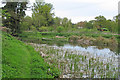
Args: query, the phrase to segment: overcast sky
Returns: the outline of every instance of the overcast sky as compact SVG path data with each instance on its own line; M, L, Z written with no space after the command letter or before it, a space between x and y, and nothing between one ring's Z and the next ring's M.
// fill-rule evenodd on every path
M76 23L81 21L85 21L85 20L87 21L92 20L97 16L102 15L106 17L107 19L111 19L118 14L118 4L119 0L45 0L46 3L49 3L53 4L54 10L52 11L56 14L54 15L62 18L64 17L68 17L66 18L71 19L73 23ZM31 16L32 12L31 14L31 11L27 11L27 13L26 11L27 15ZM33 2L36 0L31 0L29 1Z
M73 24L74 23L81 21L87 20L88 21L92 19L95 19L93 18L100 15L104 15L107 19L112 19L113 17L114 16L118 14L118 4L119 0L45 0L45 2L52 3L55 9L54 10L56 16L62 17L66 17L72 20Z

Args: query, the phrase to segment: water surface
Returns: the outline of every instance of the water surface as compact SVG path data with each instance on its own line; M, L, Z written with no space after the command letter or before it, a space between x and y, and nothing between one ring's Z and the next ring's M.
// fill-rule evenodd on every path
M72 45L67 43L61 46L56 45L58 44L47 45L49 44L33 44L33 45L37 51L40 51L40 54L44 54L48 57L44 57L45 61L46 61L50 64L55 64L55 68L56 67L60 68L62 72L60 77L63 78L87 78L85 77L92 78L116 78L118 74L118 55L116 54L117 53L112 51L108 48L104 48L100 49L96 46L90 46L84 47L76 45Z

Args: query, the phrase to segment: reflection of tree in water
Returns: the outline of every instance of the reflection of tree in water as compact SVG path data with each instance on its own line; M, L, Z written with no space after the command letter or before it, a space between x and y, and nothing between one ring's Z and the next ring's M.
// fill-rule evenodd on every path
M68 43L67 42L61 41L56 41L52 40L54 41L42 41L41 44L46 44L51 46L51 45L64 46L64 44Z
M120 53L120 49L119 51L120 47L119 45L119 48L116 44L115 46L111 45L106 45L94 44L89 45L87 44L81 44L83 43L79 44L76 42L70 43L72 42L68 43L74 46L80 46L86 48L89 46L96 46L96 48L101 49L108 48L112 51L117 53L115 54L119 54Z
M63 42L57 42L56 45L59 46L64 46L65 43Z
M120 43L119 41L117 48L118 46L117 51L119 54L120 52Z
M109 49L117 54L120 53L120 49L119 51L120 47L120 44L118 48L118 45L109 45L95 44L86 44L80 43L80 44L76 42L70 42L60 41L55 40L51 41L43 41L39 42L42 44L46 44L51 46L54 45L59 46L57 47L64 46L64 44L69 44L73 46L80 46L86 48L89 46L96 46L96 48L100 49L109 48Z

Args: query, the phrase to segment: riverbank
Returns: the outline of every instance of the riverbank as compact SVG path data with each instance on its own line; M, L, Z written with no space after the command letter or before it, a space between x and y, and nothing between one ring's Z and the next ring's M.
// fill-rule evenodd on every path
M82 33L84 32L78 32L80 33L76 32L78 33L73 32L75 33L70 32L72 33L65 32L67 33L63 32L65 33L50 32L37 32L39 31L35 32L31 32L33 31L27 32L24 31L23 33L19 34L18 35L18 39L19 39L23 41L30 42L39 42L43 40L43 39L49 41L55 40L58 41L56 40L63 41L68 41L69 37L74 36L85 36L94 38L101 37L109 39L114 37L115 39L116 37L116 40L120 38L120 35L115 34L117 35L113 34L115 33L111 33L97 32L92 32L94 33L90 32L86 32Z
M89 55L87 56L88 53L79 51L66 50L57 48L53 48L48 46L41 46L43 47L38 46L34 46L31 44L33 47L27 44L27 45L22 42L22 41L34 43L42 43L46 44L46 43L50 44L57 43L58 41L58 45L61 45L73 39L73 41L77 42L79 39L83 39L81 43L87 43L83 41L89 40L89 41L93 40L98 41L103 41L103 43L107 43L105 42L111 39L112 40L116 40L112 42L114 43L117 40L116 37L107 35L105 36L103 35L99 37L95 37L96 35L96 34L92 37L86 34L86 35L71 33L63 33L35 32L24 32L26 33L19 34L17 38L16 36L15 38L9 35L10 34L3 33L3 78L7 77L14 78L20 78L18 77L24 78L28 77L35 78L54 78L58 77L65 78L67 77L72 78L70 77L75 78L79 76L79 78L82 78L86 76L89 77L94 77L94 75L99 74L96 76L97 78L110 77L115 78L118 73L116 72L115 73L113 76L109 74L113 71L118 71L117 70L117 66L115 69L113 64L111 69L110 67L111 65L111 63L104 63L98 60L100 59L96 58L89 58ZM103 75L104 71L105 70L111 70L107 72L106 71L106 76ZM114 60L111 59L107 61L112 61L114 64ZM94 71L98 69L99 66L101 68L96 72ZM77 54L81 53L80 54L80 55ZM79 75L76 74L80 73L79 74ZM70 42L73 43L75 42ZM93 63L96 62L95 64ZM59 73L62 72L61 74Z
M68 32L64 33L50 32L24 32L21 34L19 34L17 38L22 41L32 43L36 43L47 44L52 45L54 43L60 46L65 45L63 44L69 43L74 45L87 46L98 46L100 48L109 48L113 51L116 51L113 48L113 46L117 49L118 42L120 38L120 35L115 35L111 33L95 32L92 33L92 31L90 32L90 31L83 34L83 32L75 33L76 32L72 33L66 33Z
M104 46L112 46L117 47L118 43L116 38L114 36L110 38L105 38L101 36L94 38L95 37L83 36L76 36L72 35L74 36L69 37L68 41L72 43L75 43L83 45L88 45L88 46L92 45L96 45L101 46L99 45Z
M55 66L47 64L44 60L40 55L40 53L35 51L33 47L29 45L27 45L21 41L20 41L16 39L10 35L4 32L2 32L2 78L52 78L59 77L60 73L59 69L54 67Z

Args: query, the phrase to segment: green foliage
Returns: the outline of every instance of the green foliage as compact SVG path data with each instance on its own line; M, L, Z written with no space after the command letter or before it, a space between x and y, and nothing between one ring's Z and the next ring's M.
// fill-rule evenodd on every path
M21 28L20 26L21 29L19 30L24 31L31 30L30 26L31 28L33 21L32 23L32 18L28 16L26 16L23 20L21 24L20 23Z
M62 19L58 17L55 17L54 20L54 26L56 27L61 25L61 23Z
M2 12L2 17L5 18L6 16L6 19L10 18L11 15L8 13L6 9L1 11L0 12Z
M95 20L90 20L89 22L85 21L84 22L82 21L77 23L75 26L79 28L80 27L90 29L96 29L107 28L108 30L108 31L116 33L118 33L118 22L117 24L118 19L117 21L117 16L114 17L114 21L109 19L108 20L103 16L99 15L101 16L97 16L96 15Z
M30 30L33 31L37 31L36 26L35 28L32 24L32 26L30 26Z
M26 32L22 32L21 34L18 34L19 40L21 40L27 42L33 42L31 43L36 42L41 42L41 38L42 40L41 36L42 36L39 32L35 31L24 31ZM34 28L35 28L35 27L34 26Z
M89 22L86 22L85 27L85 28L92 29L93 29L93 24Z
M100 16L95 17L96 20L99 21L103 21L107 19L105 17L100 15Z
M40 27L39 30L40 32L44 32L48 30L48 28L44 26Z
M103 16L99 16L95 17L96 20L93 24L93 26L99 28L97 29L102 28L106 28L110 31L116 33L118 32L118 24L115 19L115 21L113 21L109 19L108 20Z
M13 34L21 32L20 31L20 23L25 15L25 11L27 7L26 4L27 6L27 2L21 2L17 1L19 2L6 2L6 4L2 9L6 11L4 12L5 14L3 14L2 20L4 25L5 26L11 29ZM11 15L9 17L11 18L7 18L8 15L5 15L7 14Z
M28 26L30 26L26 23L28 22L23 22L20 24L21 28L20 26L21 30L21 31L28 30Z
M53 16L52 18L53 14L51 11L53 10L53 8L52 4L48 3L50 4L44 2L41 0L39 1L41 2L37 2L37 0L34 4L34 6L32 10L33 12L32 16L33 20L34 23L37 28L43 26L50 26L53 22Z
M97 45L97 46L109 46L109 47L113 47L113 46L116 47L118 43L117 43L117 38L114 37L112 37L112 35L108 37L108 36L104 36L103 38L102 36L99 35L98 37L94 38L90 36L85 36L85 35L82 35L82 36L75 36L73 35L73 36L70 36L68 40L69 40L69 42L76 43L81 45L86 45L89 46L89 45ZM109 37L112 37L111 39ZM106 39L105 37L107 37Z
M54 29L54 28L50 26L48 29L48 30L52 32Z
M20 41L17 40L11 36L5 33L3 33L2 38L2 67L3 65L2 72L3 70L2 76L3 78L7 77L5 78L17 78L21 77L26 78L24 77L29 77L30 71L30 65L29 60L30 62L30 56L29 52L26 48L24 44Z
M60 26L57 27L57 32L60 33L64 30L64 27Z
M111 35L113 34L109 32L105 32L107 34L103 34L105 33L103 32L98 31L95 29L88 29L84 28L82 29L77 29L76 32L70 32L72 33L68 32L64 32L64 31L60 33L56 32L52 31L54 32L42 32L34 31L36 32L32 31L25 31L22 33L18 35L19 39L23 41L30 42L40 43L44 43L46 42L42 41L42 39L48 40L50 41L45 41L48 43L49 43L60 40L61 41L65 41L65 42L69 40L70 37L74 35L75 37L78 36L83 36L83 33L85 37L86 36L85 38L88 39L86 37L95 38L99 37L100 36L104 37L105 38L110 39L113 37L111 36L115 37L115 40L119 39L120 35ZM58 38L55 36L59 36L64 38Z
M85 21L78 22L77 24L73 24L70 19L69 19L66 17L63 18L57 17L54 18L54 13L52 12L53 8L53 5L49 3L45 3L43 0L39 0L39 2L36 1L33 5L32 10L33 14L32 12L32 17L26 16L27 17L23 17L25 16L25 11L27 7L27 5L26 7L27 2L13 2L15 3L7 2L6 4L3 8L3 12L2 10L3 16L2 14L3 22L4 26L5 26L11 29L13 33L19 33L19 32L31 30L30 26L35 26L36 28L36 30L38 30L42 32L45 31L49 31L53 32L53 31L57 32L56 31L60 33L62 30L63 29L58 27L60 26L64 27L64 31L69 33L70 31L70 33L74 32L79 33L80 31L78 30L83 28L87 29L89 31L88 29L94 29L92 30L103 28L107 28L110 32L117 33L118 33L118 15L112 18L115 20L111 20L109 19L107 20L104 16L100 15L95 17L95 20L90 20L89 22ZM81 31L84 33L86 32ZM11 7L8 6L13 6ZM42 27L43 26L45 27Z
M2 74L2 78L51 78L58 77L60 73L59 73L58 69L57 69L52 66L51 66L45 62L44 61L41 56L40 56L38 52L36 52L32 46L28 45L26 45L22 42L16 39L10 35L5 33L6 32L3 32L2 39L2 72L3 70Z

